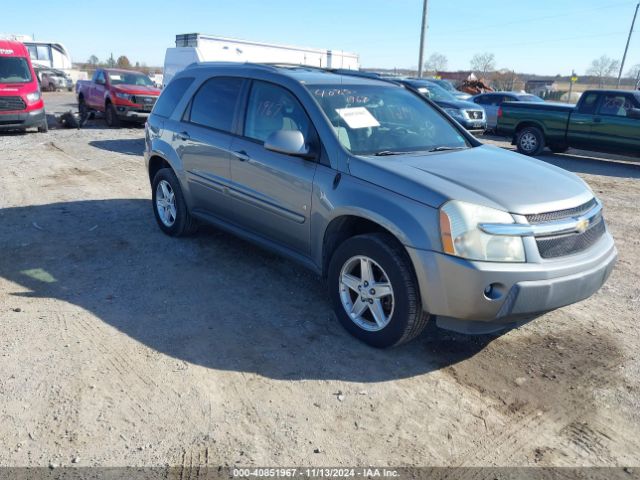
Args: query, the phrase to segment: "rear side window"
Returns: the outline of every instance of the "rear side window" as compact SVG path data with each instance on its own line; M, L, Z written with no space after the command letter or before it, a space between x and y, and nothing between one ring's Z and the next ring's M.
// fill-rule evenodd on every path
M185 92L194 80L194 78L184 77L185 78L180 78L173 81L165 88L155 105L153 112L155 114L162 117L169 118L182 98Z
M588 93L582 100L579 108L579 112L585 114L594 114L595 112L599 95L598 93Z
M211 78L203 84L193 98L189 118L190 122L207 127L227 132L231 132L235 109L240 92L243 80L239 78L225 77Z

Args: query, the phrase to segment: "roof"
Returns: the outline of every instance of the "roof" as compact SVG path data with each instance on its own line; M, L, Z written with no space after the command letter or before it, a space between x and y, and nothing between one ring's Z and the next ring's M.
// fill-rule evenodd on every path
M22 55L26 55L27 51L26 47L21 42L10 40L4 40L0 39L0 49L5 50L13 50L12 54L13 53L18 53ZM5 55L11 55L7 52L4 52Z
M328 85L344 83L352 85L356 84L367 85L393 85L398 83L382 78L377 78L354 70L352 75L346 70L335 71L315 67L299 65L271 64L228 62L199 62L191 65L186 68L225 68L225 70L236 70L245 72L249 69L263 69L292 78L301 83L312 85L324 84Z
M144 73L136 70L119 68L103 68L101 69L107 72L107 73L111 72L116 73L137 73L143 75L144 75Z

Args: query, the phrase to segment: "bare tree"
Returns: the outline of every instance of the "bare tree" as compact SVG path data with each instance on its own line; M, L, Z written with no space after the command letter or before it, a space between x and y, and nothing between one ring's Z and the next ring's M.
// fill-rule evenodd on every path
M606 55L602 55L602 56L592 61L591 65L587 71L587 74L598 78L599 87L602 87L605 83L607 78L613 76L620 66L619 61L611 58Z
M523 88L523 83L515 72L511 70L506 69L502 69L494 73L491 78L491 85L494 90L499 91L510 91L519 90Z
M496 70L495 54L486 52L482 53L475 54L472 58L470 63L472 71L477 73L484 77L487 73Z
M94 66L98 65L99 64L99 60L97 56L95 55L91 55L87 61L88 64Z
M640 64L636 64L628 71L627 76L628 77L633 80L635 87L638 88L640 84Z
M440 71L446 70L448 65L448 60L446 56L439 53L432 53L425 63L424 67L427 72L431 72L436 73Z

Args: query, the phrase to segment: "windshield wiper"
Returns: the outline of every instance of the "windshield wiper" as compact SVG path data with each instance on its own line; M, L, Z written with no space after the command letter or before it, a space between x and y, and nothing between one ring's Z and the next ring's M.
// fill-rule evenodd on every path
M380 151L373 154L375 156L382 156L401 155L406 154L411 152L396 151L385 150L381 151Z
M429 152L436 152L447 151L458 150L468 148L466 147L453 147L443 146L439 146L429 150Z

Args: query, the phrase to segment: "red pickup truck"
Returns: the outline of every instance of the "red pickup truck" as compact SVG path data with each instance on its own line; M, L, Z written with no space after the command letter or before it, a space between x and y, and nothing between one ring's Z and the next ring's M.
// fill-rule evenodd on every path
M143 73L134 71L108 68L96 70L91 81L78 81L76 85L76 92L78 100L78 105L81 116L85 116L91 111L97 111L104 112L107 124L111 127L118 127L122 121L145 122L161 92L154 85L150 78Z

